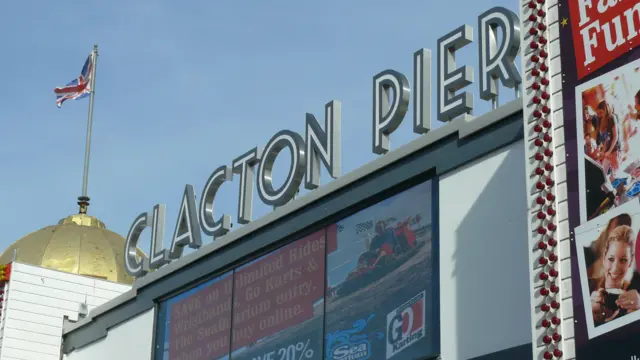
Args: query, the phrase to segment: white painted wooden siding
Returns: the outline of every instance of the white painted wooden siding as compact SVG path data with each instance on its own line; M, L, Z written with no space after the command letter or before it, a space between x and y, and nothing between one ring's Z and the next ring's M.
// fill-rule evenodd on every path
M11 277L5 288L5 299L0 317L0 360L59 360L62 341L62 329L65 315L70 321L78 321L80 304L87 304L89 311L129 290L130 286L97 279L19 263L12 263Z

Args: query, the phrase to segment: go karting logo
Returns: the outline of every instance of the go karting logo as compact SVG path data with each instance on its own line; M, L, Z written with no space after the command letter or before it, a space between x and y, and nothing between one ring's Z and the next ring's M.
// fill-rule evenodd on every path
M386 357L388 359L400 352L419 340L425 336L425 292L423 291L391 312L387 316L387 336Z

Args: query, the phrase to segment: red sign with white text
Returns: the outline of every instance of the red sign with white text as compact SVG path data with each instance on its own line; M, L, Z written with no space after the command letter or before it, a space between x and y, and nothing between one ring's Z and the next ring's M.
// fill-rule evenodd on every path
M253 344L266 337L272 336L283 330L299 325L323 313L323 309L321 301L324 297L325 279L325 229L296 241L236 270L234 276L234 295L232 335L232 351Z
M170 306L169 338L169 359L179 359L204 360L221 358L229 353L229 341L231 322L233 278L230 274L226 274L205 287L198 290Z
M640 45L640 2L627 0L569 0L570 21L572 29L578 79L581 79L634 48Z

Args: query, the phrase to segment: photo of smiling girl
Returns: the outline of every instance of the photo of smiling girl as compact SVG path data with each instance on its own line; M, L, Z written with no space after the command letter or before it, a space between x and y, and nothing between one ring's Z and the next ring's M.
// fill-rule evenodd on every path
M637 290L630 286L634 274L632 266L635 249L635 235L631 227L627 225L621 225L612 230L608 235L605 245L604 253L602 257L602 267L598 277L589 280L590 286L592 310L595 327L599 325L640 309L640 295Z

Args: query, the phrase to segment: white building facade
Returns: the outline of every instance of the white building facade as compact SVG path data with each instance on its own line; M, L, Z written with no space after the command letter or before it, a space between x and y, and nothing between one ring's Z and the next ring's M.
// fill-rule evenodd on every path
M88 277L20 263L11 263L9 280L4 283L4 292L0 325L0 360L59 360L61 356L63 325L66 321L75 322L87 315L93 309L130 290L130 286Z

